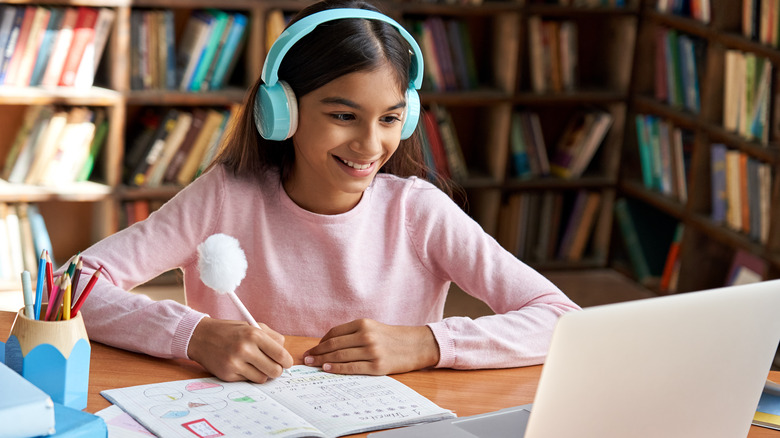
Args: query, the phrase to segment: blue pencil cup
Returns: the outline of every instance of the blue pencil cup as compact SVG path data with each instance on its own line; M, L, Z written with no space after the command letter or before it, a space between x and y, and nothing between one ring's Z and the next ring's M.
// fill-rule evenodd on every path
M5 364L49 395L53 401L80 410L87 407L90 357L91 348L83 321L80 314L69 320L57 321L42 321L26 318L23 309L18 312L5 347Z

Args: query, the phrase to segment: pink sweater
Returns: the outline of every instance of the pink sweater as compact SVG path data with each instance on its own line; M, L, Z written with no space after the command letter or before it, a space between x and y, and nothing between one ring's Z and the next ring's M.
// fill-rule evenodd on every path
M319 215L300 208L287 196L275 174L262 181L237 179L218 166L189 185L149 218L103 240L82 253L85 276L102 264L107 274L101 276L82 310L91 340L157 356L185 358L190 337L197 323L207 314L216 318L243 319L228 297L215 294L199 280L196 247L213 233L225 233L238 239L247 256L248 273L235 292L255 318L282 334L321 337L333 326L359 318L370 318L393 325L429 325L442 353L438 366L464 369L524 366L543 362L555 322L561 314L578 308L557 287L504 249L440 190L420 179L378 175L356 207L341 215ZM170 301L153 302L148 297L125 292L175 267L183 271L187 306ZM442 318L450 281L487 303L497 314L473 320L465 317Z

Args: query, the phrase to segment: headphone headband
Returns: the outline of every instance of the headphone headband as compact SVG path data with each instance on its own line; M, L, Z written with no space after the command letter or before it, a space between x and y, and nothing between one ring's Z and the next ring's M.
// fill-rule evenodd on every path
M320 24L325 22L348 18L361 18L382 21L395 27L412 48L413 55L412 60L410 85L419 90L423 80L423 63L419 58L422 52L418 44L409 32L398 23L384 14L369 10L356 8L337 8L318 12L303 18L294 23L282 32L270 49L262 68L261 78L268 87L278 82L278 70L282 60L291 47L302 38L311 32Z

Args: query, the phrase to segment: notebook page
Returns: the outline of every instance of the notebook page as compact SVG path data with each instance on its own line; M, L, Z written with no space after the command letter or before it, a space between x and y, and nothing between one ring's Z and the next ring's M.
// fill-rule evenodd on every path
M224 382L215 378L201 378L107 390L100 392L104 397L121 408L147 429L158 436L190 438L209 438L221 436L262 437L297 437L322 436L313 426L294 414L262 392L255 386L246 382Z
M455 417L453 413L440 407L407 386L390 377L384 376L350 376L330 374L316 368L298 365L290 368L290 375L283 376L258 386L271 397L295 412L330 437L438 420Z

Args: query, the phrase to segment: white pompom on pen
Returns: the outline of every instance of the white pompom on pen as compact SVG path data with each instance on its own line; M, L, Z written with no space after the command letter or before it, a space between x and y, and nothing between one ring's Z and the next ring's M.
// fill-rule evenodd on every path
M217 293L228 295L246 320L255 327L260 328L258 324L241 301L235 294L235 290L245 277L248 265L245 254L237 239L231 236L219 233L210 236L197 247L198 255L198 265L201 281Z

